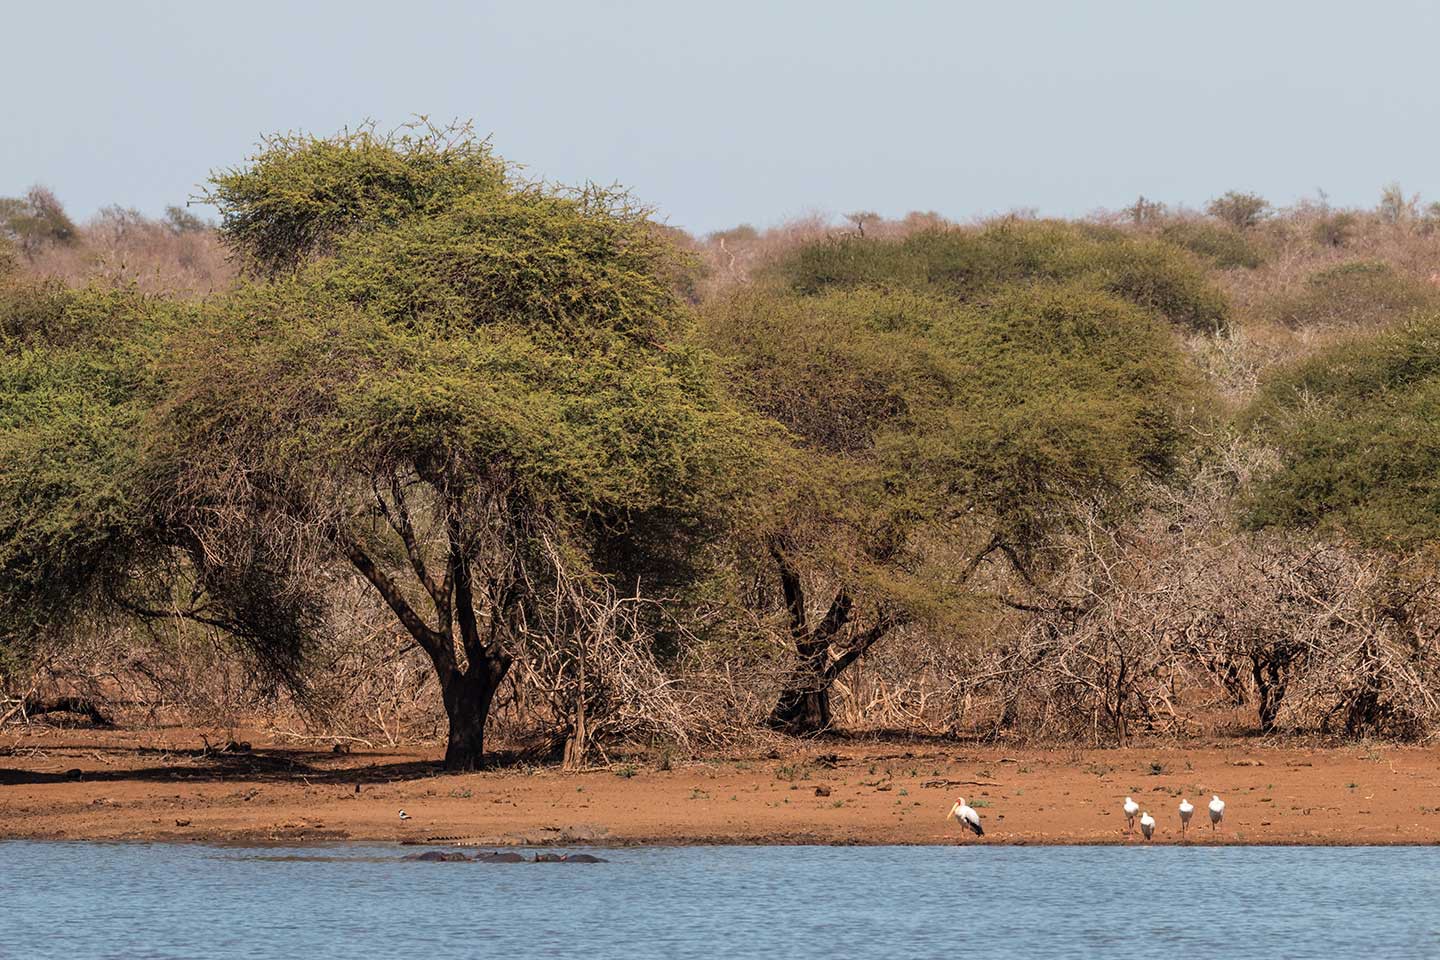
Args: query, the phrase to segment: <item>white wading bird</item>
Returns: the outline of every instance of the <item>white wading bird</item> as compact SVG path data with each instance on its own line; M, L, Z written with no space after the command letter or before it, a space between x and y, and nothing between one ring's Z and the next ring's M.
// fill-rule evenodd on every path
M1156 822L1147 811L1140 818L1140 825L1142 833L1146 841L1151 839L1155 826Z
M1127 820L1127 833L1133 833L1135 823L1135 819L1140 810L1139 804L1127 795L1123 807L1124 813Z
M945 819L949 820L952 816L959 821L962 826L969 829L977 836L983 836L984 832L981 823L980 817L976 810L966 804L965 798L961 797L952 807Z
M1225 804L1217 795L1212 795L1212 799L1208 806L1210 819L1212 826L1212 831L1223 820Z
M1186 798L1181 801L1178 808L1180 820L1182 825L1182 838L1184 837L1187 827L1195 808Z
M412 818L404 809L400 809L398 813L398 817L402 820L407 820Z

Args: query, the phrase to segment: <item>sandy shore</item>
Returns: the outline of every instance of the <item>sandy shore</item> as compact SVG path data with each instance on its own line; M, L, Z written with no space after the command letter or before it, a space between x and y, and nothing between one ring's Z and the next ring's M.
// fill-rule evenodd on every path
M255 747L250 753L209 753L195 730L104 731L33 728L0 735L0 838L241 842L388 841L441 843L441 837L476 846L555 843L622 844L756 843L893 844L962 843L1103 844L1128 842L1120 803L1130 794L1159 821L1155 842L1181 842L1176 806L1183 794L1198 806L1188 841L1203 844L1428 844L1440 842L1440 748L1385 745L1320 748L1244 740L1100 750L1040 749L889 741L806 743L785 754L758 752L705 761L678 762L668 771L643 762L568 774L550 768L448 776L435 770L436 750L357 750L348 754L269 741L256 732L244 734ZM987 833L973 842L943 817L955 798L963 795L980 810ZM1223 829L1211 832L1203 806L1213 792L1228 801Z

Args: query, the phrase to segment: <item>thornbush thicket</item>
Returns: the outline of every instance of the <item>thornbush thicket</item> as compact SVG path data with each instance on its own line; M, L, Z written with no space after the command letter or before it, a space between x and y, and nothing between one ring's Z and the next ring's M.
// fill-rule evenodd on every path
M1260 309L1271 322L1290 328L1345 327L1375 327L1404 320L1417 312L1440 307L1440 288L1402 275L1388 263L1377 261L1352 261L1318 271L1305 279L1302 289L1275 297L1261 305Z

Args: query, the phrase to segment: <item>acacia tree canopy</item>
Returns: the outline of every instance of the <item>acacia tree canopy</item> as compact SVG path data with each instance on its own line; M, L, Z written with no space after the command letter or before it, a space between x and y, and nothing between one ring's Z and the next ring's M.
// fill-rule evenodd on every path
M390 226L446 210L460 198L502 194L509 186L505 164L493 155L489 143L474 137L467 126L436 127L423 120L389 134L379 134L371 124L331 137L284 133L263 139L260 152L246 164L214 173L206 200L223 210L220 234L252 272L270 274L297 267L308 258L327 252L335 239L352 232Z

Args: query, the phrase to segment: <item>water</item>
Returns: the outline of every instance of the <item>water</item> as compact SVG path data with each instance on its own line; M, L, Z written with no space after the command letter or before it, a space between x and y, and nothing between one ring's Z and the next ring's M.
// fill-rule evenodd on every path
M1440 955L1440 910L1435 891L1440 852L1431 848L803 847L644 848L596 851L611 863L491 865L402 862L403 848L367 845L249 849L196 846L0 842L0 957L27 958L404 958L537 957L648 958L957 958L1137 957L1188 958L1416 957Z

